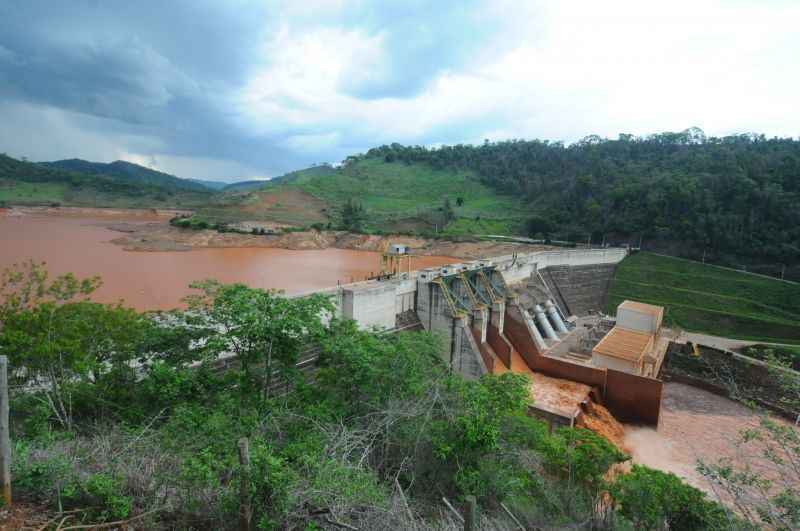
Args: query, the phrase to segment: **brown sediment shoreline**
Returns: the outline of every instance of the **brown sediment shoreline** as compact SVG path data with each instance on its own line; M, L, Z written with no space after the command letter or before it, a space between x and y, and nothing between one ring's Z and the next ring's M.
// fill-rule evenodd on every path
M111 241L130 251L183 251L201 248L248 247L277 248L293 250L321 250L331 248L367 251L382 251L387 243L403 243L410 246L416 255L449 256L464 259L472 259L521 252L530 252L549 249L545 246L484 241L460 242L428 239L398 235L371 235L357 234L341 231L305 231L271 235L255 235L236 233L222 233L212 230L196 230L176 228L166 223L150 223L141 225L117 224L107 227L124 234Z
M13 207L4 211L6 216L92 217L106 228L121 234L110 241L131 252L162 252L220 248L271 248L293 250L313 250L336 249L381 252L388 243L404 243L413 249L414 254L425 256L448 256L461 259L472 259L509 254L516 252L531 252L549 249L549 246L487 241L458 242L399 235L373 235L357 234L344 231L300 231L280 233L287 226L279 223L257 222L243 222L236 225L246 227L251 225L274 230L279 233L261 235L235 232L223 233L211 229L201 230L185 229L172 226L168 221L173 216L191 214L191 211L172 209L143 209L64 207Z

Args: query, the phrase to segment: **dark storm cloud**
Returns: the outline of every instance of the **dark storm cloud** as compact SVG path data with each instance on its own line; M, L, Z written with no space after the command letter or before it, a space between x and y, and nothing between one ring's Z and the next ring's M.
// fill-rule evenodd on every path
M257 62L253 52L272 23L269 9L255 4L192 1L144 2L117 1L43 2L26 0L6 2L0 5L0 99L32 103L120 121L122 130L134 126L167 142L173 154L182 156L227 157L242 151L230 137L239 135L228 119L226 96L241 83ZM256 163L263 154L278 154L267 145L250 157Z
M279 173L323 158L329 160L347 155L351 146L366 143L359 138L342 138L339 146L321 153L301 154L287 146L294 135L328 134L331 126L278 124L273 133L256 132L245 126L236 106L236 93L259 68L268 67L272 58L264 55L263 46L279 29L288 27L298 34L321 27L334 27L381 39L381 58L374 72L367 76L344 76L338 89L361 100L414 97L441 71L467 63L486 40L474 2L356 2L336 11L298 10L296 5L276 2L173 0L165 2L108 0L58 2L34 0L7 0L0 5L0 103L15 104L13 116L22 116L22 109L38 108L63 111L61 119L77 130L97 135L151 138L143 144L160 144L165 154L177 157L198 157L235 161L264 174ZM35 131L44 140L48 131L34 123L5 124L0 139L14 134L12 129ZM76 157L85 152L96 155L97 150L76 145ZM292 101L280 103L290 113ZM82 115L105 118L101 120L81 119ZM49 140L63 146L63 138Z

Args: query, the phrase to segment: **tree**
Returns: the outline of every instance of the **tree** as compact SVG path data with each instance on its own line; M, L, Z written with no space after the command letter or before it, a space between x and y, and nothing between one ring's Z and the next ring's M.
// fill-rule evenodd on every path
M544 239L549 238L549 234L553 229L553 224L545 218L541 216L531 216L526 223L526 228L527 232L530 237L540 237Z
M205 339L204 349L211 360L225 353L234 353L241 365L240 391L243 399L254 392L263 402L269 398L275 372L286 378L290 379L297 375L296 366L301 349L324 334L326 328L321 319L333 312L333 304L327 296L317 294L306 297L287 298L278 291L250 288L241 284L224 285L212 280L190 285L202 293L187 298L190 309L198 315L208 333Z
M136 357L152 323L145 317L121 305L105 305L81 299L90 295L99 284L98 278L79 280L70 274L60 276L51 282L43 265L30 262L23 267L5 270L0 288L3 298L0 308L0 353L7 355L13 367L20 369L14 372L17 384L38 388L42 391L32 395L45 403L60 424L67 429L72 428L74 407L73 397L76 386L83 384L96 385L108 374L124 375L129 381L136 378L131 363Z
M365 212L363 206L354 199L349 198L343 207L342 212L342 221L344 229L353 232L357 232L361 231L363 223L365 219Z
M631 472L619 476L610 487L610 493L617 505L620 513L632 521L636 529L651 530L661 529L690 530L723 529L729 527L729 516L721 506L708 499L703 492L682 482L680 478L671 473L667 473L634 464Z
M455 219L455 215L449 198L445 198L443 204L442 208L443 220L443 224L446 225Z
M456 205L459 207L463 206L464 202L464 198L460 196L459 195L456 199Z

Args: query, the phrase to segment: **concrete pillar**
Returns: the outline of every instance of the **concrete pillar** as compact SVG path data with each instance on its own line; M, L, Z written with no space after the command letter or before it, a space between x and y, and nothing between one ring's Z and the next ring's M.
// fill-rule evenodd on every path
M553 328L547 318L544 311L541 306L537 304L534 309L536 320L542 328L545 334L548 339L557 340L559 339Z
M500 301L492 303L491 310L491 323L494 327L498 329L499 333L502 334L504 329L505 309L506 305L505 301Z
M541 335L532 318L530 314L526 309L522 309L523 316L526 322L528 328L533 338L535 344L539 352L543 352L547 349L547 345L545 341Z
M475 331L479 333L480 343L486 343L487 329L489 321L489 314L488 309L484 308L473 310L473 327Z
M567 329L558 312L554 304L550 299L545 302L545 307L546 311L558 332L566 333Z
M466 317L462 317L453 320L453 355L451 361L451 369L468 379L476 379L486 372L486 368L480 354L475 341L470 330L470 326Z

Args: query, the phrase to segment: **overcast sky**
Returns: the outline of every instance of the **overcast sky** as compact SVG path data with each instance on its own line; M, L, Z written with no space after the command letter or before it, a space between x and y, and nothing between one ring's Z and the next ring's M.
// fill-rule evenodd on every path
M292 1L176 0L0 0L0 152L37 161L76 157L98 161L128 160L186 177L231 181L274 176L318 162L333 162L383 143L434 145L533 137L570 142L591 134L615 138L621 133L644 134L698 126L711 136L753 131L772 136L800 136L800 1L584 1L464 0L398 1L296 0Z

